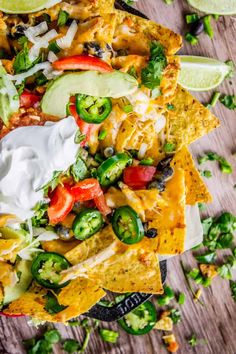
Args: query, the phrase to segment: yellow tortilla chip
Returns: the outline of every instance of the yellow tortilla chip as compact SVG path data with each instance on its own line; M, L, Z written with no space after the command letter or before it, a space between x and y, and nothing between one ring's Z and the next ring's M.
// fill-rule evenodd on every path
M188 92L180 86L178 85L174 98L171 103L174 107L174 110L166 112L167 124L166 131L167 141L175 144L177 150L184 146L188 145L196 140L202 136L208 133L219 125L219 120L204 106L197 100Z
M14 261L22 243L22 240L20 239L0 239L0 259L8 260L9 261L14 262Z
M2 261L0 261L0 284L5 287L6 286L13 286L18 280L16 273L12 265L6 262Z
M181 150L176 153L171 163L172 167L176 166L184 169L185 174L186 196L186 204L193 205L200 202L205 203L212 201L212 197L207 188L198 171L195 166L194 161L192 157L190 152L188 151L187 147L183 147Z
M68 252L72 249L76 247L77 245L81 243L81 241L77 240L68 241L64 241L59 239L55 239L57 240L47 241L41 242L41 245L43 249L47 252L55 252L63 255Z
M164 46L167 55L173 55L180 49L182 44L182 40L181 36L168 29L161 25L155 23L155 22L148 20L142 18L120 10L116 10L117 16L117 22L116 29L113 41L113 48L116 50L122 49L123 50L128 49L130 54L145 55L149 55L149 45L150 41L157 40Z
M66 322L73 318L78 316L87 311L105 295L105 292L101 289L91 280L82 278L79 278L74 280L62 290L58 296L58 302L59 300L68 307L56 314L49 314L44 308L46 304L46 300L45 296L47 292L47 289L38 288L32 289L23 294L20 298L12 302L4 312L5 314L16 315L22 314L30 316L34 318L51 322Z
M184 252L184 243L186 232L185 205L186 205L185 196L185 183L184 170L179 168L175 169L173 177L167 182L165 191L162 194L163 199L166 201L166 205L162 207L160 212L153 215L153 219L148 224L148 228L156 228L158 232L158 236L154 240L149 240L151 244L155 243L156 244L155 248L157 253L162 254L178 254Z
M4 297L4 293L2 285L0 283L0 307L3 303Z
M100 277L102 286L106 289L111 291L120 293L129 292L143 292L155 294L159 294L163 292L161 277L158 259L156 254L154 251L149 249L149 244L146 239L144 239L134 247L130 246L125 252L116 254L105 262L94 268L93 273L94 277L96 278Z

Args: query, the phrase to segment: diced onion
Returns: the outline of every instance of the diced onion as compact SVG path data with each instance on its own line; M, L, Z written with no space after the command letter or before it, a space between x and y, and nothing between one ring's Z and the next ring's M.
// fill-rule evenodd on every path
M56 30L54 29L52 29L43 36L37 39L37 40L33 46L31 48L29 52L29 59L32 61L36 60L38 57L42 48L47 48L49 45L49 41L50 41L56 37L57 37L58 34Z
M57 44L61 49L65 49L70 47L78 29L78 26L76 21L74 20L71 24L67 31L66 35L60 38L56 41Z
M48 57L48 61L52 63L57 60L58 60L58 58L54 52L50 51L49 50Z
M49 69L51 68L51 64L48 62L45 62L37 64L35 66L26 72L20 74L12 75L7 75L10 80L15 81L17 85L21 84L26 78L31 76L35 74L36 73L41 70Z
M155 129L156 133L158 133L162 130L163 130L166 124L166 119L165 117L161 115L161 116L158 117L157 122L156 120L154 127L155 125Z
M138 154L138 158L141 159L144 157L147 150L148 146L146 143L142 143L139 150Z
M45 69L43 72L44 76L49 80L53 79L62 74L64 72L62 71L52 70L52 68L48 69Z
M24 32L25 36L29 39L30 42L35 43L38 39L34 38L44 33L48 30L48 26L46 21L44 21L37 25L36 26L27 28L26 32L25 30Z

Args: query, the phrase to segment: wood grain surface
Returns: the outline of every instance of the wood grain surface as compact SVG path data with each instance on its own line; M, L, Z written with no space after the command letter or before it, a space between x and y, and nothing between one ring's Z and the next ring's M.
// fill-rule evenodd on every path
M202 299L205 305L204 307L193 302L180 268L179 257L168 262L168 282L176 291L180 290L184 292L187 298L185 304L181 307L182 321L174 327L174 332L180 344L179 353L184 354L188 353L209 354L236 354L236 307L231 297L228 281L220 279L214 280L212 287L203 290ZM213 177L206 180L215 201L207 207L207 214L214 215L224 210L230 211L236 215L236 191L233 187L236 182L236 158L232 156L232 152L236 151L236 118L235 111L230 111L219 102L213 111L221 119L221 127L192 145L192 151L195 156L206 151L212 150L226 157L233 165L235 172L231 175L223 175L214 163L205 166L213 171ZM215 35L213 41L206 35L201 35L199 45L193 47L185 42L180 54L193 54L217 58L224 61L230 58L236 62L236 46L235 42L236 26L236 17L227 16L219 19L214 25ZM154 330L149 334L141 337L129 336L124 332L120 330L120 336L117 344L111 345L103 342L97 334L93 335L86 353L137 354L167 353L161 339L162 333ZM184 14L188 13L193 11L184 0L174 0L173 4L168 6L161 0L139 0L136 7L153 20L166 26L181 34L185 34ZM20 354L25 352L22 346L22 339L33 337L41 331L27 325L26 319L22 318L17 319L0 317L0 354ZM83 336L83 331L77 328L68 328L62 325L56 325L64 338L73 338L81 340ZM235 94L235 86L236 78L232 80L225 80L219 89L222 93ZM194 333L205 340L204 344L199 345L194 348L190 347L186 339ZM194 266L194 259L189 251L181 257L185 263ZM195 95L204 103L209 102L212 92ZM103 327L119 330L117 323L108 324L104 323ZM63 353L60 348L55 348L54 353Z

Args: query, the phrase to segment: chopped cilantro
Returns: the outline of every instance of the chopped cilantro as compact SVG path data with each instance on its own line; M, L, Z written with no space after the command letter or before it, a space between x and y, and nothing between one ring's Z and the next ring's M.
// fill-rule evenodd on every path
M49 190L52 191L55 189L60 182L60 178L61 178L62 171L54 171L53 174L52 179L46 184L39 189L39 190L43 189L45 197L46 195L47 197Z
M50 314L55 314L60 312L66 308L67 308L67 306L61 305L59 304L57 299L55 295L50 291L48 291L46 295L43 297L46 299L46 303L44 309Z
M63 344L63 348L66 353L72 354L78 352L80 349L80 344L77 340L71 339L66 339Z
M148 64L141 72L141 76L142 84L153 91L155 88L160 86L163 71L165 68L167 64L166 56L165 56L163 47L159 42L155 41L153 41L150 45L150 60Z
M174 151L176 147L177 146L173 143L165 143L164 147L163 147L165 152L167 153L171 153L174 152Z
M152 166L154 162L155 161L151 158L146 158L148 159L144 159L140 161L140 165Z
M231 174L232 172L232 167L231 165L225 158L221 156L216 153L212 152L209 152L204 155L203 155L198 158L198 162L200 165L208 161L218 161L219 165L220 168L223 173L227 174Z
M231 293L233 299L236 303L236 281L230 281L230 285Z
M182 293L179 293L177 301L178 301L178 304L183 305L185 302L185 294L181 292Z
M190 14L187 14L185 17L186 22L187 24L191 24L199 20L200 18L198 14L194 13Z
M134 66L133 66L129 69L128 74L132 76L133 76L136 80L138 76L136 70Z
M195 256L196 260L200 263L207 264L214 263L216 259L216 253L214 252L207 252L207 253L200 255Z
M157 302L159 306L161 306L168 305L170 301L170 300L174 299L174 293L172 289L168 286L164 286L164 294L162 295L158 295L157 298Z
M235 66L233 61L232 60L229 60L225 61L225 64L228 65L229 69L229 71L227 75L226 74L226 78L233 78L235 73Z
M103 129L103 131L102 129L98 136L98 140L102 141L103 140L105 139L107 135L107 131Z
M75 135L74 141L76 144L80 144L86 137L86 135L81 133L80 129L78 129Z
M123 109L125 113L129 113L133 111L133 106L130 104L129 104L125 106L124 105Z
M188 339L188 343L193 347L197 345L197 338L195 334L194 334Z
M176 309L175 310L174 308L170 310L170 316L169 316L172 320L174 324L176 324L181 321L181 315L180 310Z
M34 66L34 65L40 61L40 57L34 61L32 62L29 57L29 54L28 41L22 39L23 47L23 48L16 56L13 63L13 68L15 73L17 74L28 70ZM23 38L25 37L20 37Z
M87 167L85 163L82 159L78 157L76 161L70 168L70 173L72 176L75 182L79 182L77 181L82 180L87 177L88 173L88 171Z
M231 110L232 110L236 109L236 96L234 95L224 95L220 97L220 102L226 107Z
M60 9L58 17L57 25L60 27L66 25L67 21L69 18L69 14L65 11L64 11L61 9Z
M210 170L203 170L205 171L201 171L201 176L208 178L211 178L212 176L212 174Z
M172 104L167 104L167 109L170 110L175 110L175 106Z

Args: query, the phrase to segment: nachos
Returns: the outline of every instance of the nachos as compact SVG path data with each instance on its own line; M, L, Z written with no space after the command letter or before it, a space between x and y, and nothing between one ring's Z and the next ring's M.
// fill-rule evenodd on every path
M115 9L112 1L96 0L60 1L51 8L28 14L0 14L0 40L1 46L0 89L0 300L3 314L9 315L28 315L43 321L65 322L87 311L105 295L107 290L120 293L137 292L159 294L163 292L158 256L183 253L186 234L186 206L211 201L211 197L194 164L187 145L219 126L219 120L177 83L180 69L179 57L174 54L181 48L181 36L160 25Z

